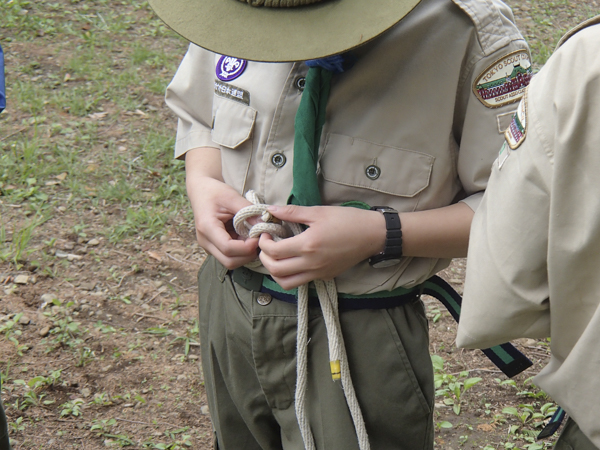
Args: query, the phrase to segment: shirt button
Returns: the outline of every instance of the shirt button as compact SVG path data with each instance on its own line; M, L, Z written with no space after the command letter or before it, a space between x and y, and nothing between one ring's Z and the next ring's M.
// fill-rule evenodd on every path
M262 306L266 306L270 304L272 300L272 299L271 295L264 293L260 293L257 297L256 301L257 301L258 304Z
M381 170L378 166L374 165L370 165L366 168L365 172L366 176L371 180L375 180L379 178L381 174Z
M295 81L295 85L298 90L302 92L304 90L305 84L305 77L297 77Z
M274 166L278 168L279 168L283 167L286 163L287 159L282 153L277 153L272 156L271 161Z

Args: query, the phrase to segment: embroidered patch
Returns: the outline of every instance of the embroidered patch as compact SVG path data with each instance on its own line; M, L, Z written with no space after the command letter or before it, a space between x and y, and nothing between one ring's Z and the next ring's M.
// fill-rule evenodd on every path
M519 50L503 57L495 62L490 66L478 77L473 85L473 90L478 99L486 106L490 108L496 108L501 106L519 101L522 97L525 89L531 80L532 70L529 53L525 50Z
M214 89L216 95L223 97L249 105L250 101L250 96L249 92L242 89L238 87L225 83L220 82L219 80L215 80Z
M219 60L216 67L216 74L219 80L224 81L231 81L239 77L245 70L247 66L247 60L240 59L223 55Z
M502 146L499 152L498 159L498 166L499 170L501 169L504 164L504 163L510 154L510 150L508 150L506 141L505 141Z
M527 130L527 91L525 94L519 105L510 125L505 132L506 141L511 149L515 150L520 146L525 139Z

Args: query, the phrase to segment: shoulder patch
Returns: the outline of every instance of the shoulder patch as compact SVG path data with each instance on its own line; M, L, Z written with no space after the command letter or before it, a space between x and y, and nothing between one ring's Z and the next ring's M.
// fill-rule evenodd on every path
M527 50L518 50L502 57L496 61L482 72L476 79L473 85L473 91L477 97L486 107L495 108L519 101L522 97L525 90L531 79L532 73L532 68L529 54Z
M526 91L520 103L509 127L506 129L505 134L506 141L511 149L515 150L524 142L527 132L527 93Z
M239 77L245 71L247 64L247 60L240 59L223 55L218 61L216 68L216 75L219 80L227 82L231 81Z

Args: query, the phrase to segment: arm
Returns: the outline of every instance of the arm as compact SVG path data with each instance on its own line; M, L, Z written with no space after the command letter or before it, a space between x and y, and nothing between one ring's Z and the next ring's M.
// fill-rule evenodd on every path
M198 243L209 253L216 257L225 267L232 269L243 265L256 259L258 239L241 240L234 231L231 223L232 217L242 208L251 204L232 188L223 182L221 174L221 158L219 149L208 147L202 147L190 150L185 154L186 170L186 183L187 191L193 211Z
M363 210L351 207L321 206L309 207L287 206L272 207L272 213L281 220L307 224L308 229L300 235L276 243L266 234L260 237L261 261L278 283L285 289L290 289L315 279L328 279L333 278L358 263L383 250L386 235L385 220L379 212ZM474 212L464 203L453 205L433 210L400 214L402 224L404 255L409 256L445 258L458 257L466 255L470 225Z

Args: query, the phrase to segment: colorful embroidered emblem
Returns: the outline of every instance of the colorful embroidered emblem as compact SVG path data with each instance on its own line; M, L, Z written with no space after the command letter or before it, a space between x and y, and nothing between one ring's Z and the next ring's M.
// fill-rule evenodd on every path
M220 82L219 80L215 80L214 86L215 94L236 101L240 102L248 106L250 102L250 96L249 92L242 89L238 87L225 83Z
M247 64L247 60L240 59L223 55L219 60L217 64L216 70L216 74L219 80L224 81L231 81L239 77L245 71Z
M519 101L522 97L525 89L531 80L532 70L529 53L525 50L519 50L503 57L495 62L490 66L478 77L473 85L473 90L478 99L487 107L494 108Z
M527 130L527 94L526 91L519 105L510 125L505 132L506 141L511 149L515 150L520 146L525 139Z

